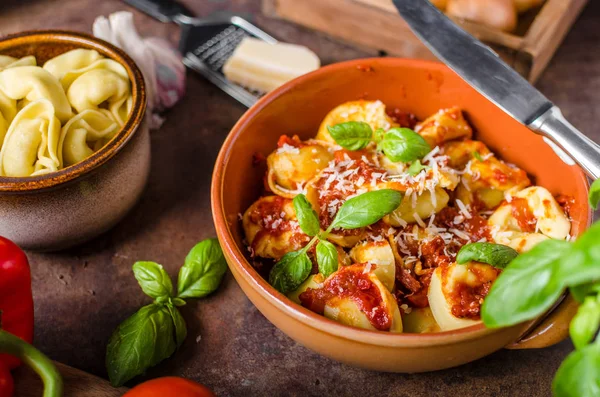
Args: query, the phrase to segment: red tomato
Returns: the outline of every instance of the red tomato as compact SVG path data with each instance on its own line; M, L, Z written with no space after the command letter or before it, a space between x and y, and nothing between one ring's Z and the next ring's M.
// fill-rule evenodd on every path
M216 395L208 388L193 381L177 377L162 377L145 382L135 387L123 395L123 397L216 397Z
M12 377L10 372L6 365L0 361L0 397L12 397L14 390L14 385Z

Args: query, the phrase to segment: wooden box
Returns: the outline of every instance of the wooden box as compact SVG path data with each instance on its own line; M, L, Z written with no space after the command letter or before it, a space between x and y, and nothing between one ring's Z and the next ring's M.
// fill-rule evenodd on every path
M421 43L398 14L390 0L263 0L263 11L266 15L291 21L329 34L352 44L360 46L374 54L427 59L435 59L434 55ZM461 26L475 36L489 45L509 64L533 83L537 80L580 13L589 0L548 0L538 9L521 16L516 33L508 33L467 21L456 20Z

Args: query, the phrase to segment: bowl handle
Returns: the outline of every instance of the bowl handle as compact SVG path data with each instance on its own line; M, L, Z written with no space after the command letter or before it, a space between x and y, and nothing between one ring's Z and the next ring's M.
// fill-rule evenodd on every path
M521 335L518 340L504 347L510 349L525 349L542 348L550 346L560 342L567 338L569 334L569 323L576 313L579 305L569 293L559 305L544 318L541 321L532 323Z

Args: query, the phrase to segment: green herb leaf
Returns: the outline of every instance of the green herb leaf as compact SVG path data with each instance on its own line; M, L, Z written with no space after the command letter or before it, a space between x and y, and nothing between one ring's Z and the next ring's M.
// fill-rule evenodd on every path
M291 252L285 255L275 264L270 273L269 278L269 282L275 289L284 294L286 294L297 289L309 276L312 268L312 263L303 249L299 251Z
M592 344L571 353L560 366L555 376L553 383L553 392L555 397L595 397L600 395L600 345L596 344Z
M177 308L167 304L166 308L167 307L171 316L174 325L175 337L177 347L180 347L183 342L187 336L187 328L185 320Z
M431 151L430 145L418 134L412 130L407 128L393 128L387 131L380 146L386 156L391 160L395 162L410 162L422 158Z
M320 225L317 213L314 210L304 194L298 194L293 200L293 204L300 227L305 234L312 237L316 235L320 232Z
M152 304L144 307L119 325L111 337L107 347L106 364L111 384L116 387L122 386L126 382L134 377L143 373L146 369L155 365L172 355L177 346L172 318L168 308L160 304Z
M585 284L578 285L568 288L576 301L580 303L583 303L586 297L590 295L600 295L600 283L596 282L592 282Z
M503 269L514 259L519 255L517 251L510 247L504 245L482 242L477 242L464 245L459 251L456 260L457 264L464 264L471 261L475 261L485 263L498 268Z
M375 223L388 214L394 211L399 206L402 199L402 193L398 191L389 189L383 189L365 193L347 200L340 209L329 229L339 228L348 229L354 229L368 226Z
M570 251L572 245L565 241L553 240L548 240L540 243L531 250L520 255L510 263L494 283L482 306L482 319L486 326L493 328L513 325L536 317L548 310L561 294L564 288L564 283L558 276L560 263Z
M473 152L473 154L474 158L481 162L483 162L484 161L482 157L478 151L477 151Z
M561 265L559 274L557 274L557 278L564 280L565 286L571 287L592 282L600 279L600 244L597 243L600 241L600 221L594 224L572 244L572 248L568 256L564 258Z
M420 160L415 160L410 166L407 171L408 174L413 177L419 174L421 171L429 169L431 167L421 164Z
M320 240L316 248L316 257L318 265L319 273L323 274L323 276L327 277L338 269L338 254L337 250L333 244L325 240Z
M349 121L332 126L328 126L327 128L332 138L335 140L337 144L350 151L356 151L365 148L371 141L373 135L373 131L369 124L363 122Z
M200 298L210 294L216 290L220 284L227 269L227 265L221 248L217 239L207 239L194 246L187 256L184 265L180 270L178 280L178 298Z
M594 181L590 187L589 198L589 202L591 207L595 210L597 210L600 202L600 179Z
M170 278L162 266L154 262L145 262L141 261L135 263L132 269L137 280L144 293L154 299L165 300L173 295L173 286Z
M586 298L583 304L579 308L575 316L570 323L570 336L576 348L581 349L591 342L596 334L600 325L600 303L595 295Z

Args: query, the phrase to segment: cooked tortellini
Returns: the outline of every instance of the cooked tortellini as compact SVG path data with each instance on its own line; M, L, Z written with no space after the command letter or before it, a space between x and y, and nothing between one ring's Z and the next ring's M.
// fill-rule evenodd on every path
M401 226L407 224L416 223L420 220L428 218L437 213L447 206L450 198L447 192L443 188L436 187L433 193L429 190L425 190L422 194L418 195L414 193L410 195L405 195L399 207L393 212L385 217L383 220L393 226Z
M415 131L419 133L432 147L434 147L451 140L462 138L471 138L472 134L472 128L465 119L460 109L456 107L446 109L442 109L419 124L415 127Z
M356 264L349 266L344 266L324 280L318 276L312 276L295 291L290 295L292 299L298 301L303 305L322 312L325 317L344 324L364 329L394 332L402 332L403 326L402 317L395 299L371 269L371 264Z
M56 171L62 166L62 156L60 142L60 122L55 114L55 110L51 102L45 99L40 99L26 105L16 116L6 134L0 153L0 175L14 177L34 176Z
M489 222L492 226L509 231L531 233L539 233L550 238L559 239L564 239L569 235L571 227L571 223L553 196L547 189L538 186L534 186L522 190L510 197L510 201L503 203L490 217Z
M118 130L118 124L112 119L101 112L93 110L85 110L69 120L62 129L63 149L63 158L65 166L72 165L84 160L102 147L115 135Z
M353 101L338 106L325 117L313 139L302 140L297 136L281 135L275 149L266 159L265 194L250 206L241 219L249 252L259 271L277 269L276 276L282 279L282 269L298 256L289 255L280 263L284 255L304 249L303 266L291 265L289 279L296 277L301 269L303 279L290 282L291 293L284 285L277 286L290 300L339 323L364 329L391 332L421 333L447 331L481 323L481 306L492 285L502 270L476 261L459 266L456 262L458 251L468 243L483 242L507 245L522 254L549 238L564 239L569 237L570 222L553 195L543 187L533 186L524 171L501 160L482 142L472 139L473 130L459 108L442 109L419 124L415 116L398 109L387 110L380 101ZM359 145L338 146L326 127L349 121L367 122L373 130L418 124L415 130L431 145L431 150L416 160L406 162L392 161L375 141L385 133ZM349 223L347 227L332 227L344 204L361 194L390 188L403 194L398 208L369 225ZM351 212L369 213L358 200L344 210L344 217L352 217ZM310 237L301 230L293 201L303 212L301 220ZM350 124L344 131L351 141L353 131ZM333 263L334 252L325 239L337 250L337 264Z
M20 58L16 58L4 55L0 55L0 71L4 69L21 66L35 66L37 65L35 57L31 56L28 56Z
M360 121L368 123L374 131L380 128L387 130L395 125L392 119L387 115L385 105L380 101L374 101L358 100L360 101L349 102L342 104L331 111L322 122L315 139L331 142L335 142L326 128L340 123L351 121Z
M472 262L463 265L453 264L447 267L437 267L431 277L428 292L429 307L438 325L442 331L446 331L471 326L479 323L478 315L480 304L479 300L483 298L481 288L497 279L498 270L488 265Z
M64 167L78 163L102 148L118 131L128 118L132 105L131 87L127 71L121 64L103 56L95 50L75 49L51 59L39 68L34 56L27 56L19 59L0 54L0 166L0 176L19 177L34 176L57 171Z
M243 227L249 244L255 255L265 258L269 258L278 259L287 253L298 249L308 242L308 237L303 233L299 227L293 205L292 200L276 196L267 196L260 199L256 202L247 210L243 216Z
M392 291L395 283L395 277L396 263L392 249L387 240L377 241L370 240L358 244L351 249L350 256L355 263L367 263L375 265L373 272L387 289Z
M280 196L293 198L297 193L303 189L307 182L313 178L322 169L326 167L333 157L330 147L324 145L318 141L310 141L305 144L296 139L290 139L290 140L282 142L279 148L268 156L267 160L268 170L267 181L271 190Z

